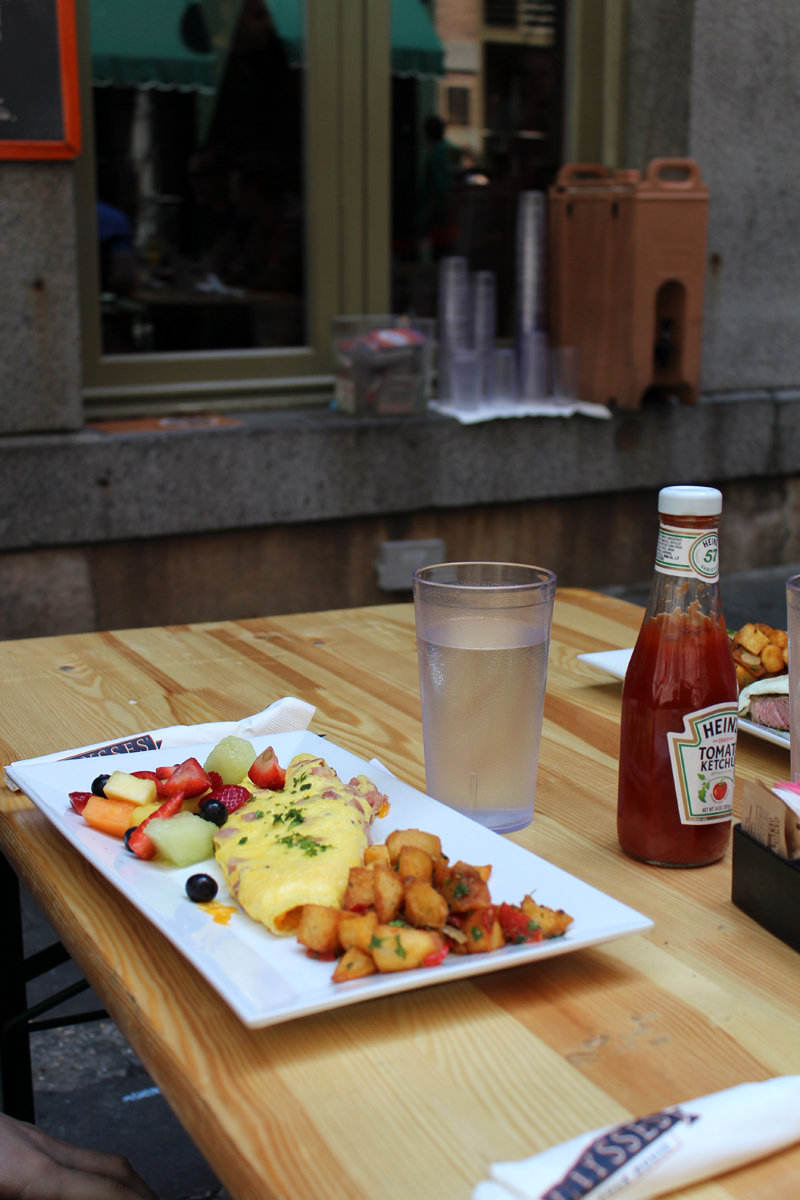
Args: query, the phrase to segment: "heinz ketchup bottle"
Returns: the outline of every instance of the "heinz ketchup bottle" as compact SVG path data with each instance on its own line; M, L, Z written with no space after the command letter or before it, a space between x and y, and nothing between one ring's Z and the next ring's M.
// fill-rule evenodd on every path
M716 488L677 486L662 489L658 499L660 527L653 584L647 610L625 678L622 703L617 827L620 845L626 854L650 864L681 867L706 865L723 857L728 841L731 823L738 713L738 686L723 614L718 583L718 525L723 496Z

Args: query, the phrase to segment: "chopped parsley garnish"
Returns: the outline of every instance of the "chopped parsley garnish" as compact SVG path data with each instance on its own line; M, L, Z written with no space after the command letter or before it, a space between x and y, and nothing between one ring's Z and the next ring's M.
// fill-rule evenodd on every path
M453 899L460 899L466 897L469 893L469 885L461 879L453 890Z
M403 920L398 918L387 923L391 926L403 928L409 928L408 923Z
M374 935L373 935L371 939L370 945L370 949L380 949L383 943L383 939Z
M473 926L471 930L472 937L476 941L480 940L484 935L482 930L477 926Z
M244 836L238 840L238 845L242 845L246 843L248 840L248 836Z
M538 923L534 920L530 919L527 924L528 931L532 933L537 931L540 927Z
M320 852L332 848L328 845L316 842L312 837L300 835L299 833L293 833L277 839L278 843L285 845L288 848L298 848L307 856L314 857Z
M263 811L259 810L257 810L254 815L256 819L263 819L265 815Z
M307 783L300 785L299 790L301 791L310 790L310 789L312 785L310 783Z
M404 959L407 957L407 953L401 942L399 933L396 937L396 943L395 954L400 957Z
M291 807L283 813L276 813L273 818L273 825L284 824L289 828L303 823L304 819L302 812L298 808Z

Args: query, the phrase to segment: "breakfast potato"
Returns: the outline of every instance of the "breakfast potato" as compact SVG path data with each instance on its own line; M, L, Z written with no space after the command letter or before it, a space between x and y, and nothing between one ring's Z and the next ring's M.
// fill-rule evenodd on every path
M379 972L387 973L414 969L423 965L425 959L440 952L444 944L443 939L439 934L425 930L383 924L379 924L374 931L371 946L371 953Z
M433 883L435 887L441 890L443 885L446 873L449 867L449 857L443 854L439 858L433 860Z
M405 884L404 905L406 919L414 926L441 928L446 924L449 914L447 902L443 897L430 883L420 879L415 879Z
M337 953L340 949L339 928L342 913L337 909L314 904L307 904L303 906L297 933L297 940L308 949L321 954Z
M438 836L415 829L395 831L387 835L386 842L392 864L397 863L402 847L406 845L415 846L427 852L434 861L442 856L441 841Z
M346 910L351 910L357 908L368 908L373 906L375 902L374 895L374 881L373 870L369 868L351 867L342 907Z
M544 938L550 938L562 935L574 919L562 910L556 910L536 904L530 895L526 895L523 900L521 906L526 916L537 923L541 930Z
M387 923L396 918L402 906L404 897L404 883L392 868L379 864L374 869L374 904L380 923Z
M783 670L784 665L783 652L779 646L772 644L768 644L761 653L761 662L768 673L777 673Z
M376 973L377 969L375 962L371 955L358 947L352 946L340 960L332 977L333 982L345 982L349 980L364 977Z
M756 627L754 624L748 623L737 632L733 640L742 646L754 656L759 656L769 640L767 635Z
M370 867L380 863L386 865L390 865L390 860L388 848L385 844L367 846L364 856L365 867Z
M338 931L339 944L346 952L355 947L368 954L373 933L378 921L377 912L372 911L362 914L344 914L339 922Z
M751 683L755 681L755 676L748 671L746 667L736 662L735 666L737 681L740 690L747 686Z
M494 907L478 908L465 916L463 930L467 938L466 946L469 953L488 953L505 945L505 937L499 921L496 915Z
M490 906L491 900L488 885L481 876L478 868L459 861L445 872L441 888L442 893L451 911L458 913L469 912L477 908Z
M430 854L418 847L405 845L401 848L399 857L398 874L404 881L412 878L419 879L430 885L433 875L433 861Z

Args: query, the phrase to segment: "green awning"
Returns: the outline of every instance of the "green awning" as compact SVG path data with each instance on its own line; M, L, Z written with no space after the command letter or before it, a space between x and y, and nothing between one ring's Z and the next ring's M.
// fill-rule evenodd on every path
M207 92L213 91L215 55L194 53L182 40L180 26L188 0L90 0L92 80L94 84L102 86L111 84Z
M93 83L101 86L110 84L212 92L226 59L228 46L242 0L201 0L212 42L218 53L201 54L192 51L181 37L180 24L190 0L90 0ZM422 0L392 0L392 72L422 78L436 78L444 75L444 53L429 12ZM265 0L292 66L301 66L305 59L303 0Z

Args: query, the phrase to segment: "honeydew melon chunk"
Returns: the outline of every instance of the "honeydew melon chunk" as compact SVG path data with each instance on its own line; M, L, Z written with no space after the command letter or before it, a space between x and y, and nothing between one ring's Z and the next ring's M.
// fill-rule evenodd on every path
M170 818L155 818L148 823L146 831L156 847L157 854L160 859L176 867L187 866L211 858L213 854L213 836L217 827L213 824L194 814L181 812Z
M216 745L204 763L204 770L217 772L221 777L224 785L239 784L247 774L256 757L255 749L248 740L228 735Z
M158 796L155 781L148 779L142 779L124 772L115 770L110 776L103 789L107 798L130 803L141 806L154 802Z

